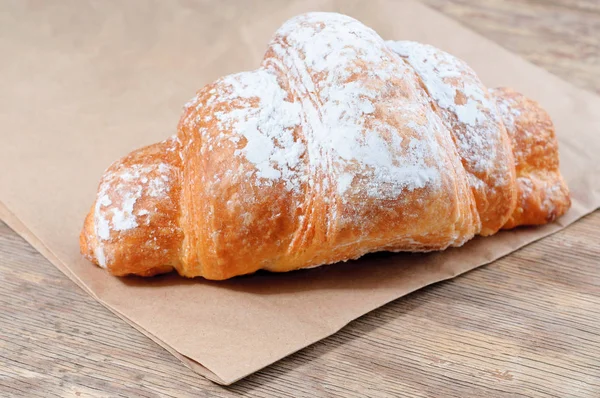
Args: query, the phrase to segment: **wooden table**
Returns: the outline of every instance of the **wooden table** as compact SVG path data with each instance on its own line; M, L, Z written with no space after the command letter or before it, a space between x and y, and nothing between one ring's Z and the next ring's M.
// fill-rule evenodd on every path
M176 359L93 300L0 221L0 396L65 396L182 397L246 395L259 396L357 396L506 397L521 396L600 397L600 212L596 212L561 232L525 248L501 260L453 280L425 288L358 319L337 334L229 387L220 387L191 372ZM452 0L424 0L428 4L578 86L600 93L600 0Z

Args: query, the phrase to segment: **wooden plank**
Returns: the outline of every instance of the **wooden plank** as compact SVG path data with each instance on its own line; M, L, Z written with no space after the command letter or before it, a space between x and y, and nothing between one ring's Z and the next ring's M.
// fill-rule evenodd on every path
M452 1L438 0L424 0L424 3L459 21L465 25L500 44L509 50L546 69L564 79L582 88L595 92L600 94L600 0L583 0L579 1L561 0L545 1L525 0L456 0Z
M598 323L600 312L600 212L596 212L565 230L521 250L501 260L456 279L428 287L366 315L334 335L228 388L220 387L192 373L177 360L102 307L70 281L11 230L0 222L0 396L46 397L50 396L197 397L250 395L262 397L369 396L427 397L600 396L600 330ZM426 0L426 3L575 84L600 93L600 3L594 0L511 1L493 0Z

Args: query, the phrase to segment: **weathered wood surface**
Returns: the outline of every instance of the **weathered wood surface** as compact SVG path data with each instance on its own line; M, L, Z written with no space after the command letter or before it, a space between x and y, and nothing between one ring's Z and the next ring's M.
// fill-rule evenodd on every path
M63 396L184 397L247 395L252 396L356 396L507 397L522 396L599 397L600 389L600 212L596 212L561 232L529 246L501 260L450 281L425 288L354 321L342 331L230 387L220 387L191 372L167 352L123 322L86 294L0 221L0 396L34 397ZM581 87L600 93L600 3L596 0L511 0L424 0L428 4L544 68Z

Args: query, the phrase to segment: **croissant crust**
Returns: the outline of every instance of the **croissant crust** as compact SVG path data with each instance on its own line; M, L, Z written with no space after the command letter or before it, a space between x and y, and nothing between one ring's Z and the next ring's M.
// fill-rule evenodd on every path
M547 113L535 102L508 88L486 89L472 69L462 61L434 47L413 42L384 42L374 31L349 17L328 13L309 13L290 19L276 32L258 69L226 76L202 88L185 107L176 134L162 142L134 151L109 167L100 181L97 198L86 219L79 241L83 255L115 275L153 275L176 270L180 275L220 280L262 269L280 272L349 260L374 251L428 251L460 246L477 235L491 235L502 229L549 223L566 212L570 205L569 191L559 171L558 148L553 125Z

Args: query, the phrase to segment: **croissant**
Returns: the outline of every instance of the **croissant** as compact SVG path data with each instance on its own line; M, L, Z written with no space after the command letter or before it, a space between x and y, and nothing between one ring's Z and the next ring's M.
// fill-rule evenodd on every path
M175 270L183 276L220 280L262 269L279 272L350 260L375 251L425 252L460 246L477 235L490 236L501 229L549 223L570 208L569 191L559 171L558 148L553 125L547 113L535 102L508 88L487 89L464 62L434 47L413 42L382 40L372 29L349 17L333 13L310 13L291 18L275 34L258 69L226 76L202 88L185 107L175 136L133 152L108 167L99 184L97 198L85 220L79 243L84 256L113 274L150 276Z

